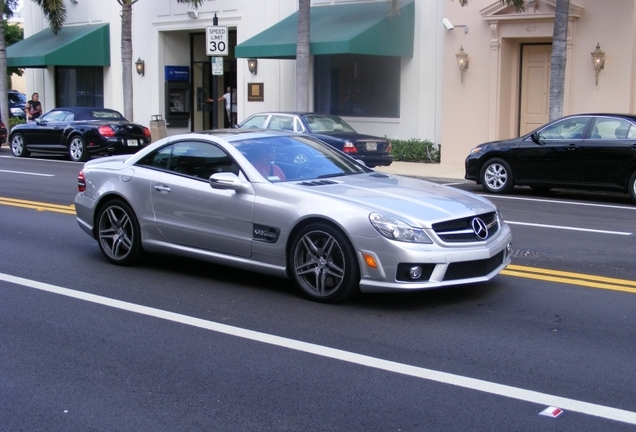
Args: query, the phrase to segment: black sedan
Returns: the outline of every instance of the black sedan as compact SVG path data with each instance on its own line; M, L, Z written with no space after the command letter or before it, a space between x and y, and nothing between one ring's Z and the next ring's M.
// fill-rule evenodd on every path
M133 154L151 142L150 130L144 126L130 122L117 111L110 109L94 107L64 107L51 110L39 118L33 123L21 124L14 127L11 131L9 139L11 151L15 157L27 157L32 152L67 155L72 161L87 161L92 155L101 154Z
M579 114L564 117L547 124L526 135L512 139L482 144L472 149L465 162L465 178L477 182L487 191L493 193L508 193L516 186L528 186L540 191L546 191L554 187L621 191L629 194L632 201L636 202L636 116L616 114Z
M365 163L368 167L387 166L393 162L390 141L384 138L357 133L354 129L338 116L325 114L309 113L268 112L256 114L251 116L236 127L241 128L262 128L302 132L313 136L342 151L352 157Z

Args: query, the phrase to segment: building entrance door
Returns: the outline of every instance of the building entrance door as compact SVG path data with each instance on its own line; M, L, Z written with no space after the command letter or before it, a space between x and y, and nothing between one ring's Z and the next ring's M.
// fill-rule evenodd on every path
M551 63L551 44L523 44L521 47L521 68L520 91L521 95L520 99L519 118L519 137L529 132L548 122L549 114L549 90Z
M212 98L211 65L209 61L192 62L192 80L194 92L193 106L192 130L196 131L212 129L212 114L213 104L205 102L207 97Z

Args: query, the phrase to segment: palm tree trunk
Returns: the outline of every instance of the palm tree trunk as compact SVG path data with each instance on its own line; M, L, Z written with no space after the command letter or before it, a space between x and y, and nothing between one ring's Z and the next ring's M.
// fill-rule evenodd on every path
M309 111L309 71L310 49L310 0L299 0L298 26L297 31L296 69L296 110L302 112Z
M118 0L122 7L122 11L121 15L122 21L121 48L122 64L122 84L123 94L124 116L130 121L134 121L133 103L132 66L132 5L138 0Z
M557 0L554 23L551 64L549 112L549 121L562 117L563 113L563 107L565 76L565 72L567 56L567 32L568 22L569 0Z
M0 110L2 122L6 125L7 132L10 132L8 99L7 84L7 66L6 47L4 26L2 22L0 22L0 96ZM5 9L5 2L0 0L1 11ZM0 143L1 146L4 143Z

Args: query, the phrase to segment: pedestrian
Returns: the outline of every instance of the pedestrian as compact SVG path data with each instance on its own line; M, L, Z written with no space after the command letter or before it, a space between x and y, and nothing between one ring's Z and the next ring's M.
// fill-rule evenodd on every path
M42 113L42 107L39 101L39 93L33 93L31 100L28 101L25 106L25 110L27 118L27 123L34 123L36 119L40 117Z
M232 125L232 98L231 87L226 87L226 93L217 99L219 101L225 101L225 116L224 127L229 129ZM214 102L214 100L206 97L206 102L209 103Z

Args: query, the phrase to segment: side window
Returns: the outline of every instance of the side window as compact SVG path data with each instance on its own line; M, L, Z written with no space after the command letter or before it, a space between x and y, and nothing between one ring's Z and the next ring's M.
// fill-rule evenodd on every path
M138 165L148 166L148 167L171 171L183 175L200 179L207 181L212 174L223 172L232 172L238 175L239 171L238 166L228 154L220 148L210 143L191 141L183 141L164 147L156 152L148 155L138 162Z
M243 128L263 128L265 123L266 118L267 120L267 115L257 115L247 120L245 120L247 121L240 126Z
M636 136L636 132L630 122L622 119L598 117L594 119L594 124L592 130L591 138L605 140L625 139Z
M69 113L68 111L52 111L42 117L42 120L48 122L58 122L65 121L65 119Z
M268 129L272 129L292 131L294 130L293 127L294 118L292 116L284 115L273 115L269 122Z
M552 124L540 131L540 138L547 140L574 139L579 139L584 138L584 134L588 123L589 123L589 117L576 117L574 118L567 118Z

